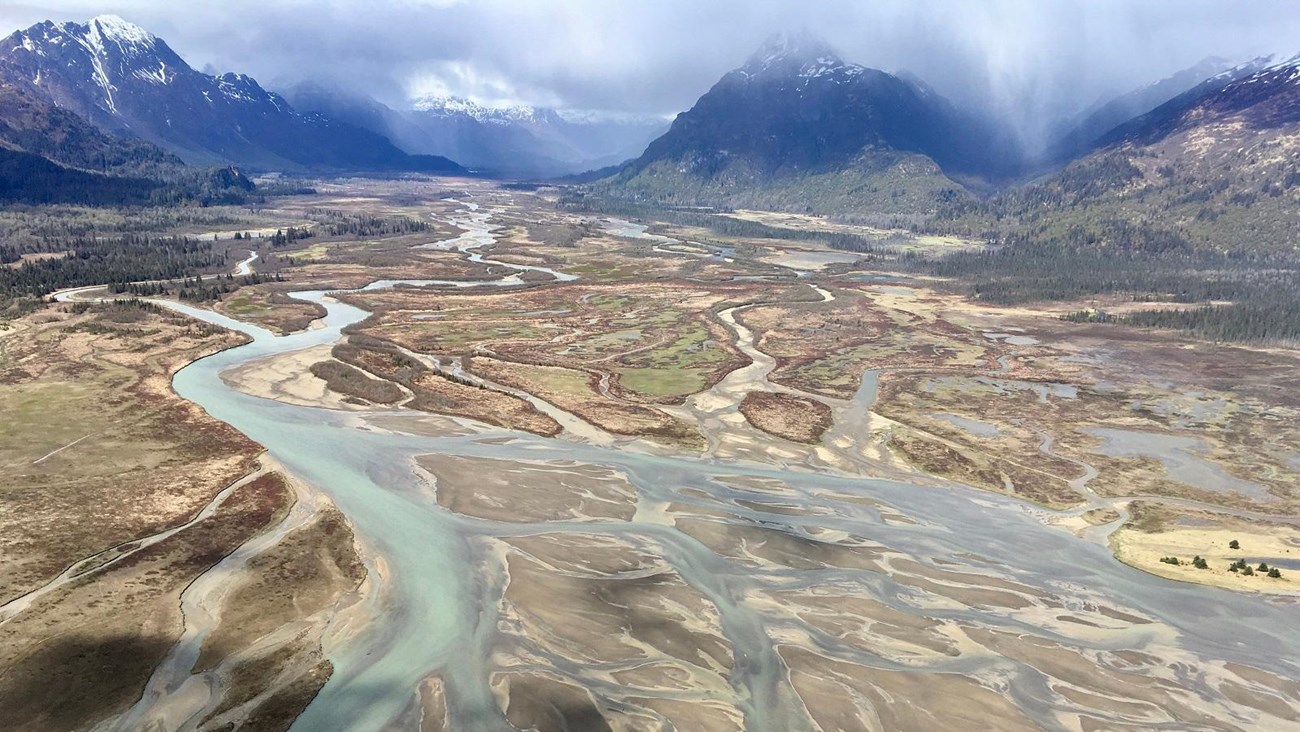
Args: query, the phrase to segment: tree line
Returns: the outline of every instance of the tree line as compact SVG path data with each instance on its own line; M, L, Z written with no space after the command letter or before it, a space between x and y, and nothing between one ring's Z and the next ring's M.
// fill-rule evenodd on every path
M78 237L63 243L68 252L52 257L26 260L17 266L11 265L0 268L0 313L9 310L29 311L46 296L60 289L109 283L111 287L123 288L136 281L180 279L198 272L225 267L226 255L214 251L213 243L185 237L169 236L125 235L105 238Z
M220 300L223 295L233 292L241 287L261 284L265 282L284 282L284 278L280 273L264 274L255 272L247 275L236 276L230 273L222 275L211 275L206 278L200 274L176 280L163 280L112 284L108 289L115 294L127 294L137 297L154 297L174 295L180 300L194 302L211 302Z

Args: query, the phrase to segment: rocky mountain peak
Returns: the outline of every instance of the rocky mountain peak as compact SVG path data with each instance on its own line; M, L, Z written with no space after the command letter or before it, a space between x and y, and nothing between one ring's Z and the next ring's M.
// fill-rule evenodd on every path
M127 21L116 15L107 14L94 17L86 24L84 36L94 47L105 51L110 45L127 55L152 52L156 47L158 39L142 27Z
M10 36L11 46L39 56L59 55L78 48L96 58L105 59L115 56L127 59L156 54L162 44L158 38L143 28L114 15L100 15L84 23L70 22L42 22Z
M739 70L750 76L763 75L789 75L814 76L850 66L843 61L833 47L822 38L807 31L777 33L769 37Z
M825 57L832 57L839 61L838 54L825 39L806 30L799 31L785 31L770 35L749 59L745 66L765 66L776 62L793 61L803 63Z

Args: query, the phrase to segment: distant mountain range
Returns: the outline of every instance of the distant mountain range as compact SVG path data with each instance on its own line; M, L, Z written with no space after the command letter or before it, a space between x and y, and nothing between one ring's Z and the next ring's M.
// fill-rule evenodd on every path
M455 97L433 97L413 100L409 109L396 110L367 97L344 93L308 82L288 89L284 93L296 108L324 114L383 135L408 152L445 155L478 172L505 177L549 178L620 163L641 154L647 144L667 128L667 120L651 116L580 113L527 106L491 107Z
M306 172L474 172L502 177L551 178L611 166L585 177L599 195L666 204L760 207L821 213L920 216L1030 177L1049 187L1101 162L1124 159L1126 172L1102 186L1084 187L1100 201L1119 195L1111 184L1139 176L1164 191L1171 180L1188 189L1213 172L1221 187L1300 183L1300 173L1292 177L1300 116L1299 62L1262 59L1238 66L1213 58L1157 82L1093 106L1057 135L1049 171L1023 151L1006 125L951 104L920 80L847 62L821 40L806 34L776 35L667 126L656 117L575 112L523 106L496 108L449 96L414 100L408 109L393 109L372 99L308 83L271 93L250 77L237 74L210 75L193 70L163 40L115 16L101 16L84 23L43 22L0 40L0 149L3 153L0 197L17 198L26 179L44 186L21 194L31 200L57 199L59 170L66 170L77 200L97 200L144 180L154 188L185 177L207 197L231 180L242 187L246 180L231 169L217 175L177 172L189 165Z
M83 23L42 22L0 41L0 101L19 101L0 106L0 138L10 147L46 157L62 165L101 171L102 166L86 161L128 158L134 173L137 157L157 158L162 150L187 164L205 166L237 165L255 169L289 171L412 171L438 173L465 173L454 159L480 173L505 177L551 178L617 163L639 155L648 142L666 129L666 120L650 116L580 113L522 106L495 109L457 98L416 99L408 109L395 110L372 99L306 83L286 89L286 97L264 89L254 78L240 74L209 75L193 69L161 39L142 28L107 14ZM67 145L98 148L96 152L54 149ZM77 136L52 129L61 126L81 129Z
M378 134L319 115L298 113L281 97L262 89L252 77L236 74L212 76L193 70L165 42L142 29L115 16L99 16L84 24L44 22L0 40L0 84L75 114L111 136L144 140L171 152L188 163L202 165L240 165L283 170L347 170L461 172L462 168L442 157L409 155Z

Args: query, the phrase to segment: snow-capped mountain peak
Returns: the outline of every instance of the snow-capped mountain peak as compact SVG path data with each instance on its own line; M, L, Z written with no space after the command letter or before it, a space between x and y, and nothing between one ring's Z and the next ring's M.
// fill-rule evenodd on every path
M411 108L417 111L449 116L462 115L468 116L480 122L494 124L504 124L535 121L543 114L544 110L520 104L504 105L484 105L469 99L459 97L434 95L412 99Z
M747 78L797 78L801 87L822 79L841 82L863 74L867 69L859 65L845 62L825 40L804 31L796 33L782 33L771 36L745 64L734 73Z
M759 49L751 56L742 69L752 76L770 70L788 71L797 67L801 74L809 76L826 73L837 68L848 66L825 40L806 31L779 33L769 37Z
M228 72L215 77L217 89L223 97L236 103L269 104L279 111L289 111L289 106L279 95L266 91L253 77L240 73Z
M43 22L13 34L10 38L17 40L17 44L29 52L41 55L66 47L69 43L83 47L93 54L103 57L113 50L129 56L154 51L160 42L157 38L142 28L114 15L100 15L85 23L69 22Z
M741 67L726 74L686 112L677 116L668 132L650 144L643 155L619 172L624 180L644 174L653 177L667 170L715 181L737 176L798 176L810 171L847 170L865 157L886 153L929 157L927 162L962 172L1002 171L1015 164L1000 128L980 118L962 113L929 89L882 71L846 62L823 41L806 33L772 37Z
M155 47L157 40L155 36L139 26L129 22L116 15L106 14L91 19L86 26L86 40L101 52L109 43L113 44L126 53L150 51Z
M160 85L170 84L185 65L164 43L146 30L115 15L100 15L85 22L42 22L0 41L0 54L21 66L31 68L30 82L37 87L50 82L52 75L64 74L79 75L100 90L100 104L106 112L117 115L119 91L131 80Z
M768 37L762 45L750 58L746 65L764 66L787 59L803 62L825 57L839 61L837 53L824 39L806 30L790 32L780 32Z

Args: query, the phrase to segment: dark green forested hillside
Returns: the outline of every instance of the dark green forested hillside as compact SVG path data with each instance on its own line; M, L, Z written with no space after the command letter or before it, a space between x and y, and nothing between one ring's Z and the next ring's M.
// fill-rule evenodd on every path
M146 141L134 138L109 135L69 110L62 108L18 85L0 80L0 144L41 156L67 167L125 177L151 178L170 173L184 164L179 158Z
M91 205L123 205L148 203L156 190L162 187L160 183L142 178L116 177L64 167L40 156L25 152L0 148L0 202L7 201L33 204L72 203Z
M718 208L745 208L873 218L905 217L920 220L934 215L949 200L970 196L965 189L950 178L931 160L922 155L889 151L866 151L841 165L798 171L767 172L749 160L733 159L704 176L673 161L654 161L643 168L623 170L610 179L592 184L589 189L598 197L626 202L667 206L708 206Z
M0 202L37 203L67 203L89 205L163 205L185 202L207 205L242 202L253 189L252 183L235 169L187 167L179 158L144 140L105 133L87 120L18 85L0 80L0 197Z
M0 203L47 204L74 204L100 206L163 205L190 203L202 205L233 204L245 201L254 188L252 182L233 169L202 169L185 167L155 168L152 177L112 175L63 166L43 157L26 152L0 147Z

